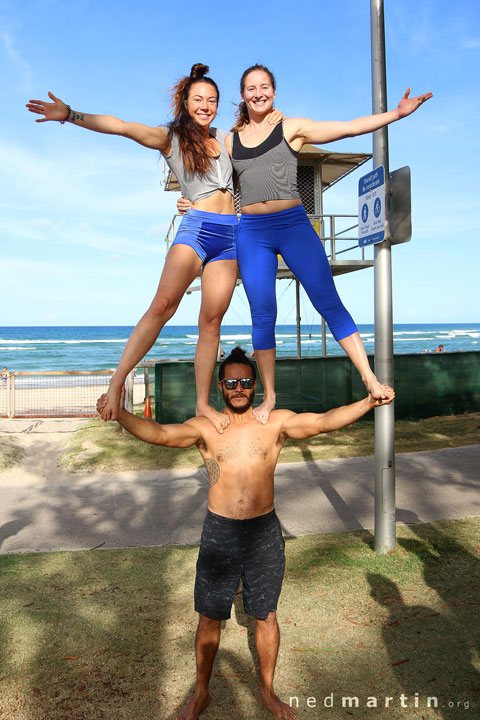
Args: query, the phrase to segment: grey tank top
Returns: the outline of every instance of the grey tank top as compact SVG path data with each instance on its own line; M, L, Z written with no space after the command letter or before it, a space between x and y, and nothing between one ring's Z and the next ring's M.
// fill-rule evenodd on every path
M246 206L251 204L270 200L291 199L300 199L297 182L298 153L293 150L285 139L283 133L283 123L278 123L268 137L259 145L251 148L243 146L237 132L233 133L232 152L232 163L238 178L241 206Z
M216 139L220 148L220 156L212 158L210 170L202 177L196 173L192 174L185 169L179 145L178 138L174 132L171 138L171 150L170 155L162 154L169 167L175 175L181 187L183 196L193 203L199 200L204 199L212 195L219 189L226 190L233 196L234 192L232 174L232 164L225 147L225 139L229 133L211 126L209 135ZM164 130L168 133L168 127Z

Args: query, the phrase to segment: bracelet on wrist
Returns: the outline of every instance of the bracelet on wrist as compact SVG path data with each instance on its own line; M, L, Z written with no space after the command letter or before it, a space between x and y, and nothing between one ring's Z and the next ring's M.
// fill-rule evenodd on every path
M68 111L66 116L62 121L61 119L60 124L64 124L65 122L69 120L71 113L71 107L67 104L66 106Z

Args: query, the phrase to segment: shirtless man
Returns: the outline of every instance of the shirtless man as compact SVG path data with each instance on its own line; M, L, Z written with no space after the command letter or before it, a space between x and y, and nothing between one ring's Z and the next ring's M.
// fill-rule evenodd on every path
M149 443L182 448L196 445L204 460L210 479L207 516L203 527L195 585L195 608L199 615L196 643L197 678L195 692L189 702L177 715L177 720L196 720L209 701L208 688L214 660L220 641L221 621L229 618L235 593L242 577L244 609L246 613L256 618L255 640L259 658L262 704L278 720L294 720L296 711L278 698L273 689L273 680L279 646L279 629L276 617L277 603L281 588L285 563L284 544L280 524L274 510L274 472L279 454L287 438L302 439L342 428L354 422L374 407L392 402L395 392L385 385L386 400L374 400L369 397L361 401L320 414L308 413L297 414L288 410L273 410L264 426L255 420L252 408L256 384L255 368L241 348L235 348L220 366L218 383L224 397L229 425L221 435L206 417L195 417L182 424L161 425L121 410L117 420L128 432ZM101 412L106 396L101 396L96 408Z

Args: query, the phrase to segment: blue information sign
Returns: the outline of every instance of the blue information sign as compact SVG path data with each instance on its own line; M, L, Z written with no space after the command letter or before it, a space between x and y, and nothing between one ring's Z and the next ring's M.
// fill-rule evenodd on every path
M358 241L360 247L371 244L384 241L385 214L385 193L384 170L382 165L359 179L358 214Z

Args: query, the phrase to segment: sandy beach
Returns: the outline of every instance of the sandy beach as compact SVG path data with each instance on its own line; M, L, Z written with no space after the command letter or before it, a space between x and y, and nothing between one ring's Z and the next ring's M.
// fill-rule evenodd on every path
M16 384L11 404L12 416L17 418L28 417L91 417L97 416L96 407L96 401L101 394L107 392L109 384L110 376L105 376L105 383L89 384L85 383L72 386L22 387ZM3 387L0 391L0 417L8 417L8 391ZM143 383L134 383L134 405L144 403L145 388Z

